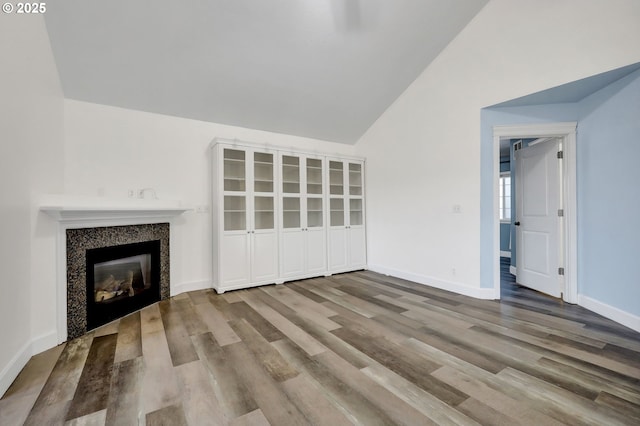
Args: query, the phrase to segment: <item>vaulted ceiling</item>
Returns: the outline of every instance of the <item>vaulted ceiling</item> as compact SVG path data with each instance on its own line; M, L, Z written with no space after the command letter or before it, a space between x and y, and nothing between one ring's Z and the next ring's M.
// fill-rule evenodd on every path
M48 7L45 20L66 98L175 116L353 144L483 7L489 0L197 0L190 1L149 0L67 0Z

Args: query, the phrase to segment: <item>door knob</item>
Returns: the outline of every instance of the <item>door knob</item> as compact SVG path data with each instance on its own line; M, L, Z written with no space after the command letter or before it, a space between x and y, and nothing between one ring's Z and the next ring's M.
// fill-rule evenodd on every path
M520 222L518 221L517 221L513 224L516 226L520 226Z

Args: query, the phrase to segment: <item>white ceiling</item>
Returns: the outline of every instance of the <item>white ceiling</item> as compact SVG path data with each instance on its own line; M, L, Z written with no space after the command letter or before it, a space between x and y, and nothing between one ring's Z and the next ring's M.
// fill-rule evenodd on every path
M193 0L189 1L149 0L66 0L49 6L45 19L66 98L163 114L353 144L479 11L489 0Z

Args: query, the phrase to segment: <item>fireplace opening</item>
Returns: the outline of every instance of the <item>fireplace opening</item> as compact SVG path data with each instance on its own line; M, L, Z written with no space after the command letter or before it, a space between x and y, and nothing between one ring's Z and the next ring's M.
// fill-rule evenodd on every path
M91 249L87 249L86 253L87 313L87 330L91 330L144 307L161 300L160 277L160 240L153 240L144 242Z

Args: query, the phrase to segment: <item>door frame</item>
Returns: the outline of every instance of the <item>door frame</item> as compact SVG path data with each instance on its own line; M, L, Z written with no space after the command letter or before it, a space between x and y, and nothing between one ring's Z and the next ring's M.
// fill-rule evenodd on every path
M564 301L574 304L578 303L577 279L577 208L576 185L576 144L577 122L562 122L558 123L548 123L509 125L499 125L493 127L493 157L494 161L493 180L494 195L493 206L493 257L494 295L495 299L500 299L500 231L499 208L499 183L500 171L499 154L501 138L528 138L557 137L562 139L563 153L561 187L565 223L563 229L564 246L562 252L565 277L565 290L562 297Z

